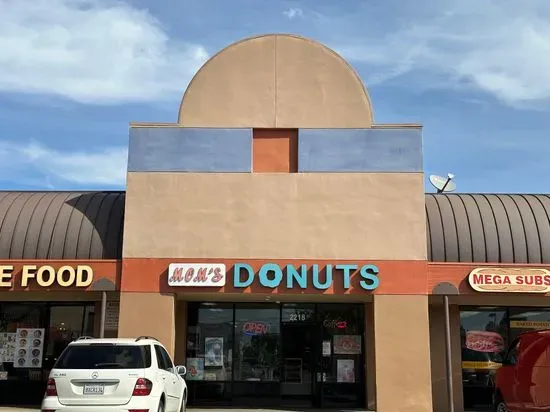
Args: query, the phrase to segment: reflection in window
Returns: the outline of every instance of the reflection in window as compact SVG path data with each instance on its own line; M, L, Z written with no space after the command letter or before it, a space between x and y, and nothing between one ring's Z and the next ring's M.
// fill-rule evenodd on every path
M526 332L535 330L550 329L550 310L535 310L532 308L527 309L525 308L510 308L510 338L515 339L520 334Z
M268 308L263 305L256 308L237 308L235 317L236 345L237 349L235 379L243 381L279 381L279 367L278 363L279 349L280 319L280 311L278 307Z
M231 381L233 344L233 311L231 305L204 303L197 308L190 308L189 315L189 324L187 338L187 352L188 380L225 381Z
M2 304L2 307L0 311L0 332L15 333L18 328L41 328L41 318L42 314L41 307L33 305L15 304Z
M82 335L84 311L84 306L55 306L50 308L50 327L48 344L45 352L48 357L58 358L68 344Z
M461 323L460 327L462 354L462 362L466 362L471 361L476 362L485 361L501 362L503 354L507 347L508 339L508 318L506 315L506 310L499 309L489 310L469 311L461 311L460 315Z
M461 310L460 315L460 328L462 363L463 394L465 407L478 407L491 404L494 384L495 372L501 365L502 360L508 345L508 333L509 323L506 308L492 308L486 307L473 310Z

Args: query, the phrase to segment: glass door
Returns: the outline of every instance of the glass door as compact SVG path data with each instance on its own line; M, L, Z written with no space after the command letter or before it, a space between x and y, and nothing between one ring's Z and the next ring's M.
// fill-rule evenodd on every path
M235 306L235 341L233 357L233 399L236 404L248 406L276 405L280 400L280 366L279 362L280 356L280 306L268 304L244 304Z
M324 408L352 408L361 407L365 403L364 356L363 332L364 328L364 314L361 306L353 305L328 304L319 306L318 315L321 333L320 340L320 350L318 354L315 388L315 398L318 404L314 406Z
M317 358L317 348L319 339L318 326L315 322L315 305L283 304L281 320L281 396L282 404L287 407L307 408L313 406L314 383L316 370L315 366Z

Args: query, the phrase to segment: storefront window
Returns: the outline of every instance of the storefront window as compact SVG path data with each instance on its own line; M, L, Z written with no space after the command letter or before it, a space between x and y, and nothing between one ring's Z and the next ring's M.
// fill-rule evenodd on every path
M44 383L54 362L69 342L84 334L93 335L94 329L94 304L62 304L56 305L48 303L0 303L0 404L16 404L21 402L34 403L39 402L43 395Z
M279 366L278 362L279 350L280 318L280 307L268 307L263 305L256 307L237 308L235 317L236 343L237 350L236 361L235 379L242 381L279 381Z
M2 380L41 380L40 373L36 373L36 368L28 367L16 367L14 364L20 351L18 344L19 340L16 333L18 328L27 328L31 329L42 328L46 311L45 305L31 304L5 303L0 306L0 369Z
M233 311L231 306L203 303L198 307L193 320L190 312L190 321L187 338L188 342L187 348L188 362L191 366L193 380L220 381L231 380L232 366L233 336Z
M268 303L232 304L203 303L188 305L187 356L187 379L190 404L213 405L234 404L258 407L283 403L292 407L328 407L332 404L337 407L357 407L364 404L364 355L363 351L364 305L342 304L272 304Z
M50 308L48 341L45 350L44 366L48 369L52 369L53 365L62 352L70 342L84 335L93 335L93 324L89 325L89 320L93 318L94 307L92 305L88 306L61 306L51 306ZM88 329L92 326L91 331Z
M334 305L319 305L319 319L322 326L322 350L320 363L321 367L321 376L317 376L317 380L323 381L322 390L323 405L338 407L352 407L363 402L364 386L363 387L364 355L363 333L364 325L364 317L362 308L355 305L332 304Z
M548 329L550 328L550 310L545 309L523 308L510 308L510 339L513 340L521 333L535 330Z
M186 359L188 371L186 378L190 388L190 399L217 400L227 399L230 395L231 388L233 357L233 306L229 304L202 303L189 305L187 340L187 354Z
M460 315L461 323L460 328L464 403L466 407L482 407L490 404L494 385L495 372L501 365L502 359L509 342L508 336L509 322L508 314L506 308L493 308L487 307L468 310L461 310Z

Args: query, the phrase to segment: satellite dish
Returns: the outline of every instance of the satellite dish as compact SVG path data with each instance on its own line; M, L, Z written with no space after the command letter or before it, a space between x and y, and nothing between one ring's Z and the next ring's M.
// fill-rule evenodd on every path
M429 178L431 184L437 189L437 193L450 192L456 190L456 184L451 180L455 177L453 174L449 173L447 178L441 176L435 175L430 175Z

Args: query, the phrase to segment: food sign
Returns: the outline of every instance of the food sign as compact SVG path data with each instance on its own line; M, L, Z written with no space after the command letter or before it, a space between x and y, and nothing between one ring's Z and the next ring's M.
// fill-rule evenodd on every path
M479 292L494 292L517 293L546 293L550 292L550 270L539 268L492 268L486 267L484 268L476 268L468 275L468 282L473 289Z
M41 368L42 364L44 337L44 329L21 328L17 329L16 336L15 360L14 365L15 368Z
M467 331L466 334L465 345L468 349L479 352L490 353L497 353L502 352L505 348L505 344L504 340L501 335L495 332L477 331Z

